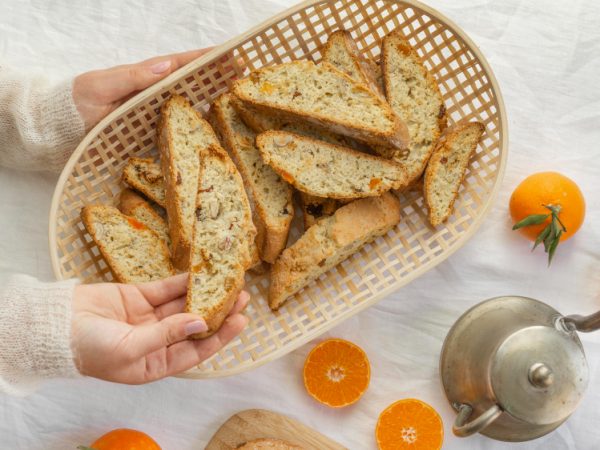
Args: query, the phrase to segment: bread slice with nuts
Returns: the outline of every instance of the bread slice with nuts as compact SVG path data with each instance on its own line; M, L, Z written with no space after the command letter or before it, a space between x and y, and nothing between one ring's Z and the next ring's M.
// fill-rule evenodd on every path
M421 177L441 131L446 127L447 120L446 111L441 93L434 77L426 68L417 53L402 36L401 31L397 30L392 32L383 39L382 50L382 69L387 100L398 116L407 124L411 142L407 151L399 151L390 147L374 149L384 156L391 158L405 168L412 183Z
M256 231L252 221L252 214L241 176L226 152L218 145L212 144L201 152L193 232L189 270L190 274L185 311L202 315L208 326L207 332L192 337L201 338L216 332L230 311L244 283L244 274L252 262L251 248L253 248Z
M158 205L164 208L166 205L164 180L160 166L151 158L146 158L130 157L123 170L123 181L132 188L141 193L147 198L151 200Z
M485 130L484 125L478 122L461 122L448 129L443 133L438 142L425 172L424 189L425 202L429 209L428 217L431 225L436 226L446 221L453 211L453 206L470 160Z
M203 119L200 113L193 108L189 102L179 95L173 95L161 106L161 114L157 129L157 145L159 150L162 170L164 176L166 205L169 223L169 232L171 239L171 253L174 264L178 269L186 270L189 260L194 220L195 202L198 184L199 162L199 155L201 151L212 145L218 145L218 141L209 123Z
M329 38L322 51L322 59L329 63L337 69L345 73L355 80L366 85L375 93L381 96L383 95L378 86L372 62L362 57L355 42L348 31L344 30L339 30L332 33Z
M170 240L167 223L145 199L130 189L123 189L120 194L118 209L124 214L133 217L140 222L152 230L169 246Z
M257 136L256 144L264 161L268 164L286 181L302 192L319 197L339 199L350 199L377 196L391 189L398 189L406 186L406 177L404 172L392 161L296 134L280 131L268 131Z
M307 136L327 142L352 148L359 150L368 151L368 147L363 144L348 137L330 132L324 129L306 122L302 122L291 120L283 116L258 110L249 105L245 104L240 101L235 96L231 95L230 102L243 122L256 133L272 130L276 130L287 131Z
M232 91L239 100L255 109L269 113L276 113L288 119L310 123L335 133L351 137L369 144L387 145L396 148L405 148L408 143L408 132L406 126L397 116L386 102L363 84L358 82L326 62L316 65L310 61L295 61L266 67L253 72L246 78L234 81Z
M81 217L85 227L98 247L103 257L117 281L124 283L138 283L162 279L175 274L169 258L169 253L166 243L152 230L141 222L134 218L123 214L116 207L101 205L90 205L83 208L81 212Z
M381 196L356 200L338 209L333 215L318 222L309 229L290 247L283 252L272 268L269 295L269 306L275 311L291 296L361 248L365 244L386 233L400 222L400 205L397 197L388 192Z
M269 263L273 263L286 245L290 228L294 213L292 188L270 167L264 163L255 144L256 134L244 124L231 104L231 94L225 94L216 99L211 107L210 118L230 155L238 168L244 181L248 195L253 206L254 220L257 230L256 241L261 259Z

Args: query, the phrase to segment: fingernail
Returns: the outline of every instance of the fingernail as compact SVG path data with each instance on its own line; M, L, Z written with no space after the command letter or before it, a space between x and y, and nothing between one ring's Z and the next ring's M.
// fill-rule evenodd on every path
M202 320L196 320L185 324L184 329L186 336L189 336L193 334L200 333L207 331L208 327L206 323Z
M250 294L246 291L241 291L239 295L239 300L243 302L246 302L250 300Z
M163 73L168 70L171 66L171 62L170 60L166 60L155 64L151 66L150 67L151 72L154 74L159 74Z

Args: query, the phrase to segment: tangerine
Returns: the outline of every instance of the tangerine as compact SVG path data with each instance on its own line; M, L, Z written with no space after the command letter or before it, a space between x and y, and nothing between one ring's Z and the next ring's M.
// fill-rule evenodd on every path
M303 371L304 384L309 394L318 401L328 406L336 408L347 406L356 402L364 393L368 387L370 379L370 367L368 359L364 351L356 345L348 341L340 339L329 339L317 345L309 354L306 359Z
M404 399L396 402L387 407L380 415L377 423L375 432L378 448L382 450L401 450L405 449L416 450L440 450L443 440L443 423L438 413L428 404L416 399Z
M105 434L99 438L89 447L80 446L79 449L84 450L161 450L161 448L151 437L144 433L133 429L115 429Z

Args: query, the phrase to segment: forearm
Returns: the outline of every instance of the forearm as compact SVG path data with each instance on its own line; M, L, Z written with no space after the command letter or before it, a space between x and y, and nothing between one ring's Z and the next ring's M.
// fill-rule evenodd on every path
M73 101L72 92L72 81L52 85L42 78L28 77L0 65L0 166L29 170L44 170L57 171L61 169L78 143L83 137L85 132L84 123Z
M0 391L15 394L22 394L32 390L39 381L46 378L78 376L70 343L72 307L72 299L75 280L50 283L42 283L29 276L19 275L12 277L0 290L0 377Z

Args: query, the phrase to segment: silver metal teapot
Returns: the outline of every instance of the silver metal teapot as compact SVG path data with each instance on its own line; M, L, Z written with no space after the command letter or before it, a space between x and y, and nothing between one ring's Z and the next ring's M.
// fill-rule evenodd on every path
M458 413L453 428L454 435L465 437L478 432L493 439L508 441L523 441L537 438L554 430L568 418L576 408L588 384L588 368L583 349L576 331L588 332L600 328L600 312L587 316L563 316L549 305L530 298L509 296L490 299L471 308L460 317L449 332L445 340L440 360L441 379L447 398Z

